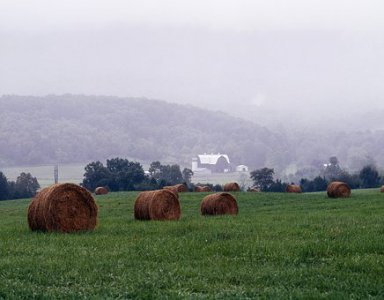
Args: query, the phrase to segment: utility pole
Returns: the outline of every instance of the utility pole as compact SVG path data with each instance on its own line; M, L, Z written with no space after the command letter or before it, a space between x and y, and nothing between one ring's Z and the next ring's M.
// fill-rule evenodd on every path
M58 182L58 166L57 163L54 167L54 181L56 185Z

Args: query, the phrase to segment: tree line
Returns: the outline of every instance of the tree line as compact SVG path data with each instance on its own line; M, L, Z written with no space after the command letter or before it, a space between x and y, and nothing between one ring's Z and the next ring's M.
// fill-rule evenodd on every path
M329 163L319 175L312 179L301 178L299 184L301 187L303 192L325 191L330 182L335 181L341 181L347 183L352 189L367 188L373 188L378 187L384 184L384 178L381 177L377 169L374 165L365 165L359 172L351 174L346 170L342 169L339 165L337 157L332 156L329 160ZM265 192L285 192L286 187L291 183L283 182L279 179L274 179L274 168L263 168L255 170L250 173L251 179L253 180L254 186Z
M164 165L157 161L151 162L148 174L145 173L142 165L138 162L134 162L127 159L117 157L112 159L107 159L105 167L102 162L96 161L89 163L85 168L84 178L82 184L83 186L93 192L97 187L102 186L106 187L111 191L144 190L150 190L159 189L168 185L173 185L181 183L190 184L193 173L190 169L185 168L181 171L179 164Z
M23 172L17 177L16 181L9 181L4 174L0 171L0 200L8 200L15 199L28 198L33 197L36 193L40 186L36 178L29 173L25 173Z

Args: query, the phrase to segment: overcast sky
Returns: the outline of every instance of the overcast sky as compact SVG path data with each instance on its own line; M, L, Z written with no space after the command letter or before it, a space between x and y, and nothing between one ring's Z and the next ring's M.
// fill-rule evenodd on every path
M327 111L335 107L353 111L375 109L384 107L384 1L328 0L303 0L227 1L223 0L159 1L36 0L32 1L1 0L0 8L0 94L36 95L74 93L148 97L218 109L247 113L263 109L276 109L317 113Z

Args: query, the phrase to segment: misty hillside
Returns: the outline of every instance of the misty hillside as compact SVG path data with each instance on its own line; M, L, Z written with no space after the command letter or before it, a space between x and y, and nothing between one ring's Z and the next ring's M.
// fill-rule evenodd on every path
M16 165L35 165L39 164L87 162L119 156L146 162L157 160L166 163L177 163L185 167L190 167L192 156L203 153L227 153L233 164L246 164L252 169L266 166L275 168L276 174L290 179L297 172L302 176L315 176L332 155L336 155L339 159L341 166L353 172L368 163L375 163L381 169L384 165L384 131L355 130L350 132L325 129L326 125L316 128L304 127L299 130L281 126L270 130L259 124L233 117L223 113L210 111L188 106L141 98L125 98L92 96L65 95L44 97L4 96L0 98L0 167Z
M116 156L146 161L159 160L189 166L193 155L208 152L228 153L234 163L243 163L252 166L263 166L272 147L283 145L281 139L263 127L217 112L208 111L192 107L166 103L166 102L143 99L64 95L60 96L34 97L4 96L0 98L0 122L1 126L0 139L0 165L7 165L86 162L92 160L101 160Z

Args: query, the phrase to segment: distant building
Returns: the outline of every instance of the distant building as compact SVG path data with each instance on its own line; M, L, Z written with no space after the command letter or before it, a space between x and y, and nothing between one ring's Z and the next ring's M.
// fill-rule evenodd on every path
M195 172L218 173L224 173L229 172L231 171L229 157L227 156L229 155L217 153L219 154L208 154L204 153L206 154L197 155L197 157L192 158L192 171Z
M248 166L244 165L239 165L237 166L236 167L236 172L247 172L249 171Z

